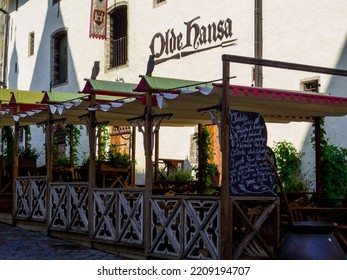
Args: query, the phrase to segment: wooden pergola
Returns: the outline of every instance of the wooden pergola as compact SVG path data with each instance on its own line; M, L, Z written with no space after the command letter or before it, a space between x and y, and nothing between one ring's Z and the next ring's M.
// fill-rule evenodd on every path
M30 101L23 101L31 92L17 94L16 99L2 100L2 109L11 109L0 117L0 125L27 125L39 123L45 127L46 143L52 143L52 128L56 119L64 118L67 124L84 124L88 127L90 151L88 182L52 182L52 170L51 145L46 145L46 157L47 175L43 177L21 178L13 171L15 181L13 186L14 216L15 221L40 223L50 234L87 242L96 247L111 247L118 252L127 252L141 255L146 258L152 257L182 259L236 259L244 257L244 253L251 248L269 258L274 258L280 238L279 229L279 198L275 196L236 196L231 194L230 167L230 110L235 110L261 113L265 121L285 123L293 121L306 121L318 123L320 118L326 116L343 116L347 114L347 98L281 90L230 85L230 63L233 62L347 76L347 71L234 56L223 55L223 83L182 80L159 77L142 76L138 85L94 80L87 80L82 93L43 93ZM153 148L154 134L161 126L192 126L209 123L218 124L220 131L222 158L221 196L183 195L172 196L153 195ZM95 163L96 131L98 124L130 125L139 127L143 130L146 162L145 186L120 189L97 188L95 182ZM36 205L27 200L28 183ZM243 210L254 210L250 206L262 206L258 213ZM317 193L321 190L320 182L317 174ZM18 156L14 163L14 170L18 170ZM35 109L34 114L20 115ZM24 105L29 106L23 111L19 110ZM317 161L317 170L319 175L319 161ZM319 159L319 149L315 152Z

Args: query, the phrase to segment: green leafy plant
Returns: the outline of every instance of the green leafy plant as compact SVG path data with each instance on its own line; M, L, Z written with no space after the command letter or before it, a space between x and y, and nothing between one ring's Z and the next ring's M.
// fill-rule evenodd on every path
M211 136L209 130L204 125L202 128L202 139L199 140L199 134L197 133L194 134L193 139L197 145L197 146L201 145L201 149L202 153L200 157L201 161L199 163L200 169L194 166L193 170L197 172L198 178L201 177L202 189L201 191L210 194L217 192L213 188L214 178L218 171L217 165L212 162L213 158L213 153L211 141ZM202 173L200 177L200 172Z
M324 128L324 120L322 120L320 124L321 138L321 161L322 171L321 175L323 187L323 198L332 199L347 198L347 149L333 145L329 143L330 139L326 136L326 132ZM313 144L313 148L315 148L315 138L314 136L310 139Z
M113 167L118 168L122 168L129 169L135 162L131 157L131 156L125 153L121 153L117 151L115 146L113 145L111 145L108 151L106 151L105 155L104 160L110 163Z
M61 156L57 158L56 157L53 161L53 164L57 166L66 166L70 165L70 157L66 156Z
M36 149L29 146L30 147L25 148L23 147L19 148L18 152L18 156L25 159L31 160L35 160L39 157L40 153Z
M6 164L9 166L12 166L13 164L14 144L14 137L13 128L9 126L5 126L7 127L3 127L2 132L2 139L4 147L5 147L3 152L4 154L4 159L6 160Z
M73 162L76 163L77 163L79 159L79 151L81 134L82 126L78 125L70 125L66 126L66 145L70 145L71 139L70 139L72 134L73 140L73 148L72 146ZM70 162L66 163L69 164L69 163Z
M281 141L276 143L273 149L275 155L278 172L282 183L286 192L308 192L310 188L309 187L309 182L302 177L300 170L302 153L297 151L295 147L291 142L285 141Z
M194 178L189 171L185 171L179 168L175 168L169 175L166 175L165 172L161 171L160 173L161 181L176 182L184 182L193 181L194 179Z

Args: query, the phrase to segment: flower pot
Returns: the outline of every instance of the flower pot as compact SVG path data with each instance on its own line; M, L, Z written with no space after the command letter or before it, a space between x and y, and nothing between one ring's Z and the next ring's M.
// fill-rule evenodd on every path
M344 259L344 253L339 243L333 233L333 231L335 224L327 222L295 222L292 224L287 226L287 233L286 233L278 249L276 258L282 260L340 260Z

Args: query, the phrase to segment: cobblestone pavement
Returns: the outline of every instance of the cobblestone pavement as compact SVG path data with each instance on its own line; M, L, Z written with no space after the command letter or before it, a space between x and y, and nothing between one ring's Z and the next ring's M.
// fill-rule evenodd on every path
M0 222L0 260L124 260L125 258L116 255L101 251L84 247L77 244L47 236L38 232L23 229Z

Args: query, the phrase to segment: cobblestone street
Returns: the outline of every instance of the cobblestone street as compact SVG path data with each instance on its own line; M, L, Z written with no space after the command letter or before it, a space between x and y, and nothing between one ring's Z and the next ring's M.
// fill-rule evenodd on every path
M124 258L116 255L101 251L84 247L80 245L44 235L38 232L23 229L9 225L4 223L0 223L0 260L124 260Z

